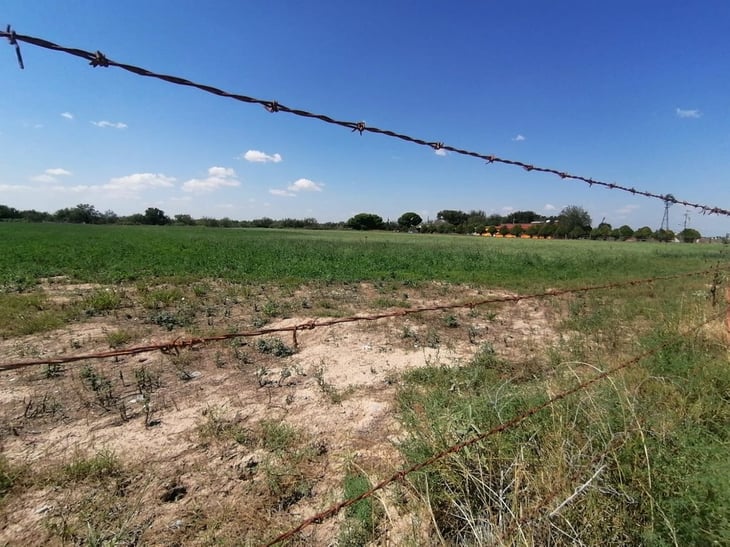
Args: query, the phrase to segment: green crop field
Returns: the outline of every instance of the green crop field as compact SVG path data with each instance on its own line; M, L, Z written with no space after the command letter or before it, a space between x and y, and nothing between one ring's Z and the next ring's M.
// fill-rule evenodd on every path
M730 369L728 365L725 295L730 245L528 240L374 232L0 223L0 544L127 544L260 545L343 498L358 496L383 479L445 451L449 454L295 536L291 545L515 545L730 545ZM700 274L510 302L469 305L484 299L695 272ZM192 339L192 346L93 359L89 354ZM234 335L232 339L201 343L198 337ZM46 364L14 368L1 366L30 360ZM344 319L335 326L309 328L333 318ZM53 358L69 356L82 359L61 365Z
M367 232L246 229L217 229L178 227L113 226L0 223L0 286L15 286L54 276L67 276L76 281L112 283L160 278L194 279L215 278L238 282L252 281L301 283L311 281L348 282L368 280L435 280L459 283L471 283L513 289L610 281L654 276L706 268L727 260L730 252L726 245L715 245L494 239L478 237Z

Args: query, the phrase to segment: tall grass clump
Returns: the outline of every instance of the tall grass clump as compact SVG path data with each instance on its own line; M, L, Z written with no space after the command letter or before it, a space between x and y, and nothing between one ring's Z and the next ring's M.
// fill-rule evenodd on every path
M657 329L640 340L646 347L668 346L640 363L560 400L515 426L489 436L447 456L409 478L421 504L432 515L436 535L447 544L488 545L572 545L576 544L707 545L727 544L730 539L730 460L727 456L730 433L730 376L725 347L715 336L681 333L675 328ZM417 463L458 443L484 433L588 379L616 363L593 364L571 361L559 362L546 378L517 380L509 374L510 365L482 347L471 363L457 367L428 367L408 372L398 395L399 416L408 434L399 447L408 463Z

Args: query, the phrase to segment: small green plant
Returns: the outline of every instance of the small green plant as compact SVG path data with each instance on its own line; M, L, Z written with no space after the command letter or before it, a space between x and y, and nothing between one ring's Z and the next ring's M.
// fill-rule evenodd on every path
M144 307L148 309L157 309L169 306L175 302L180 301L184 299L183 293L178 287L171 287L169 288L163 287L158 289L147 290L142 296L142 302Z
M90 365L85 365L80 372L80 376L87 388L94 392L97 401L102 408L109 410L115 407L118 401L118 397L114 393L112 381L107 377L102 374Z
M322 391L333 404L341 404L344 398L343 393L338 390L334 385L326 381L324 377L324 367L322 363L316 370L314 375L318 385Z
M122 295L115 290L107 288L94 291L93 293L84 298L82 306L87 315L98 315L106 313L116 309L120 306L122 299Z
M299 436L298 432L291 426L285 423L268 420L262 420L259 425L261 429L261 444L264 449L274 452L287 450L298 440Z
M18 471L5 457L0 455L0 499L1 501L11 489L15 483L18 475Z
M59 363L50 363L45 365L43 369L43 377L47 379L52 379L60 377L64 374L65 370L63 364Z
M110 347L114 349L118 348L126 344L131 341L132 337L131 333L125 330L119 330L115 331L109 332L106 335L107 341Z
M364 545L372 541L375 536L376 528L380 515L371 496L355 503L347 508L345 513L346 519L342 525L340 531L338 545L352 547ZM368 491L373 485L364 473L350 469L343 480L343 494L345 499L352 499Z
M450 314L444 317L444 324L449 328L457 328L459 325L459 321L454 315Z
M294 349L288 346L278 337L273 337L271 338L262 338L257 340L256 345L259 352L272 355L278 357L287 357L292 355L296 352Z
M143 366L134 369L135 380L137 389L141 395L150 394L161 387L162 385L160 374L143 365Z
M100 481L106 478L120 476L123 472L123 468L121 462L115 452L109 449L105 449L88 458L80 454L76 454L73 460L63 468L63 475L65 479L73 482L96 481Z

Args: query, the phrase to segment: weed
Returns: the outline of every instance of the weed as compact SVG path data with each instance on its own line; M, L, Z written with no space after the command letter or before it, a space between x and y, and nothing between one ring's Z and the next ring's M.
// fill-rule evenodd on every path
M86 314L90 316L104 314L114 310L120 306L122 299L122 295L115 290L107 288L97 290L83 299L82 306Z
M93 367L87 364L81 370L80 375L87 388L93 391L100 406L106 410L110 410L115 407L119 399L114 392L112 382L110 379L99 372Z
M285 423L267 420L262 420L259 425L261 429L261 446L267 450L274 452L287 450L298 440L299 436L298 432L292 427Z
M133 337L131 333L123 329L110 332L106 334L107 341L110 348L116 349L126 344L131 341Z
M147 290L142 296L143 300L142 303L145 308L150 309L157 309L166 307L178 301L184 300L183 292L178 287L162 287L157 289Z
M100 481L110 477L117 477L121 475L123 471L122 464L115 452L111 450L105 449L88 458L81 455L77 454L72 461L63 468L63 475L66 480L73 482L96 481Z
M49 363L44 366L42 370L42 374L44 378L49 379L59 378L64 374L65 370L63 364L59 363Z
M287 357L292 355L296 352L294 349L288 346L278 337L273 337L271 338L261 338L257 340L256 347L259 352L272 355L278 357Z
M443 321L445 326L449 328L456 328L459 326L459 322L457 318L452 314L450 314L445 316Z
M380 517L380 513L377 509L372 496L359 501L348 507L345 513L346 519L341 526L338 542L338 545L353 547L367 544L374 539L377 523ZM345 476L343 483L343 493L345 500L357 497L370 489L372 485L367 476L359 471L349 470Z
M147 367L143 365L143 366L134 369L135 380L137 389L140 395L148 395L159 389L162 385L161 378L159 373L151 370Z
M333 404L341 404L344 398L343 393L337 390L337 388L332 384L326 381L324 377L324 366L322 362L315 372L314 376L318 385L322 391Z

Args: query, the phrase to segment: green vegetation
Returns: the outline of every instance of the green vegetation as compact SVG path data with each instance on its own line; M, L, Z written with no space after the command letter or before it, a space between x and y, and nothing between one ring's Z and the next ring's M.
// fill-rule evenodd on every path
M482 345L468 364L460 366L435 365L412 370L405 376L398 397L401 419L408 434L400 449L409 464L423 461L455 444L494 429L534 407L640 352L637 348L662 348L642 362L561 400L514 427L487 437L411 476L411 481L446 544L511 544L517 538L524 544L583 544L698 545L726 544L730 538L730 485L727 449L730 438L730 383L723 332L689 329L707 317L706 294L688 291L687 281L662 282L662 300L649 288L632 288L571 298L561 329L571 333L571 339L552 349L549 365L500 358L488 344Z
M426 365L402 375L395 371L376 384L335 385L325 378L325 360L319 368L306 361L309 336L301 336L302 353L276 337L249 338L119 361L53 365L16 378L33 395L7 408L6 439L81 419L96 428L102 419L113 427L142 429L153 440L156 426L172 420L179 408L209 404L191 435L179 437L189 444L178 469L163 469L170 461L131 464L126 449L35 460L31 473L17 454L0 457L0 505L30 505L31 496L47 496L49 508L39 518L50 542L101 544L141 543L260 544L340 497L339 487L324 495L316 484L340 484L345 498L357 496L393 472L509 422L530 408L646 350L666 346L652 356L559 401L519 424L469 445L412 475L343 511L332 543L356 545L389 541L421 545L424 531L443 544L568 544L725 545L730 537L730 469L727 453L730 437L730 389L725 332L715 324L700 330L689 328L722 311L725 277L720 269L707 275L490 307L421 314L352 328L348 335L366 333L381 362L362 372L368 380L388 365L391 348ZM0 270L0 334L15 356L42 355L37 340L53 339L61 352L125 346L183 327L188 332L234 332L281 317L339 315L481 298L498 288L525 293L709 269L727 263L730 246L590 241L547 241L358 231L212 230L197 226L136 226L0 223L0 252L5 259ZM299 404L321 405L321 412L350 412L374 392L382 403L396 394L400 457L379 458L394 447L370 449L373 439L390 443L379 419L352 436L352 431L312 433ZM180 500L177 529L148 508ZM358 351L357 338L330 339L332 351ZM71 324L58 336L18 338ZM443 219L470 222L456 211L444 211ZM348 450L357 450L358 464L341 462ZM594 239L612 237L608 226L599 225Z
M214 278L239 282L300 283L314 281L347 283L368 280L424 281L433 280L460 283L476 283L511 289L544 287L597 281L595 273L601 271L600 282L665 274L702 268L727 259L730 251L723 245L689 246L649 244L635 245L615 242L512 240L506 241L489 238L370 232L283 230L209 230L198 227L169 227L0 223L0 254L5 259L0 274L0 286L6 290L27 290L28 282L20 280L67 276L73 281L108 283L131 281L167 280L178 283ZM150 294L148 302L150 309L165 304L176 297L174 290L167 294Z

